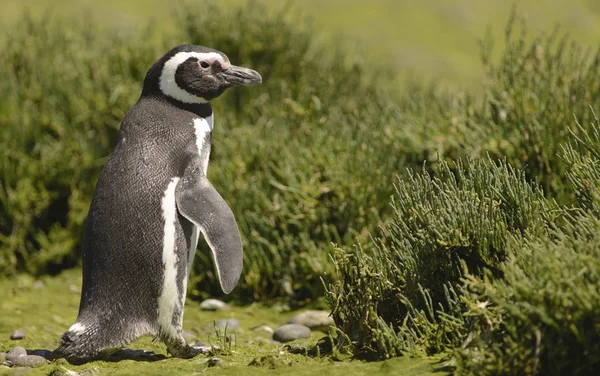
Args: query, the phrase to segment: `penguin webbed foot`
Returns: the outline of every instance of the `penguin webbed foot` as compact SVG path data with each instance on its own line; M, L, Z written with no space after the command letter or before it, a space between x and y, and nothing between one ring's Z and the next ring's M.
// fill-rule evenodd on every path
M189 345L183 339L181 340L175 341L167 344L167 351L171 356L185 359L194 357L201 354L206 354L211 350L211 346L202 345L196 344Z

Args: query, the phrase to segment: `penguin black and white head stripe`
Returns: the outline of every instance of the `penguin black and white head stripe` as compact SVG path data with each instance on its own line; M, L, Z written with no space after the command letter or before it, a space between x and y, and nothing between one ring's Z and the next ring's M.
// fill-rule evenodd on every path
M183 103L202 103L207 102L221 95L227 88L237 85L249 86L258 84L262 82L261 76L256 71L242 67L232 65L226 55L219 51L201 46L186 45L175 48L154 64L146 76L143 93L148 94L159 92Z
M261 84L262 78L256 71L231 64L224 53L205 47L192 45L175 47L151 66L146 76L141 96L122 121L117 144L103 169L97 184L85 225L82 244L83 282L79 313L76 321L63 335L54 356L78 363L104 356L143 335L152 335L162 340L172 356L189 357L197 354L199 350L186 344L182 336L183 313L188 279L200 232L210 246L223 292L229 293L238 282L242 269L242 246L240 234L232 211L206 177L213 130L213 113L209 101L219 96L230 86Z

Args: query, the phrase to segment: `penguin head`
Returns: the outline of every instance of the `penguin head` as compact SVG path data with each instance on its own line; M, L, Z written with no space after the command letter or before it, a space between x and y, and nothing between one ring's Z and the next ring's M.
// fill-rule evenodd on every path
M263 81L259 73L251 69L232 65L224 53L210 48L194 45L183 45L174 48L161 58L151 67L146 76L142 95L163 95L187 104L205 103L219 96L228 88L234 86L247 86L259 84Z

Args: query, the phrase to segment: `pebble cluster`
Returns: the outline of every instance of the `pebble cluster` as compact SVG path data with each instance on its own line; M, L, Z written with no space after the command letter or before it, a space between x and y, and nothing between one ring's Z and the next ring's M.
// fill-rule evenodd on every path
M278 342L284 343L304 338L309 338L312 331L319 331L328 333L334 322L327 312L318 310L309 310L300 313L294 316L285 324L275 329L263 324L249 329L256 331L265 331L272 334L272 340ZM11 367L26 367L35 368L49 363L52 358L52 352L48 350L42 350L28 351L24 348L20 346L15 346L7 353L0 352L0 365ZM207 311L224 311L229 309L228 304L216 299L207 299L200 304L201 309ZM215 326L222 330L235 330L241 327L239 321L233 318L224 318L215 322ZM25 338L25 333L21 330L14 330L10 336L10 340L17 341ZM223 361L219 358L212 358L209 362L209 366L219 366ZM193 334L184 331L184 337L189 338L193 337ZM136 357L149 356L153 354L142 354ZM73 375L78 375L74 371L68 371Z

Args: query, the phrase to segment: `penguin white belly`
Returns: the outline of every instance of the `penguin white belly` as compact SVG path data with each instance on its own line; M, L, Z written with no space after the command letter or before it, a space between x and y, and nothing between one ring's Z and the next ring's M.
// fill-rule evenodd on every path
M207 171L210 153L211 141L211 137L213 126L213 114L205 118L200 118L194 119L194 126L197 149L200 157L203 170L204 174L207 175Z
M177 285L177 265L178 259L176 251L177 241L176 237L177 233L176 229L177 213L175 198L175 192L179 177L173 177L166 188L161 205L164 222L163 245L162 253L163 269L163 283L158 302L158 321L160 326L163 331L174 331L170 335L177 336L178 334L172 324L173 316L177 311L181 311L183 307L182 297L179 296Z

